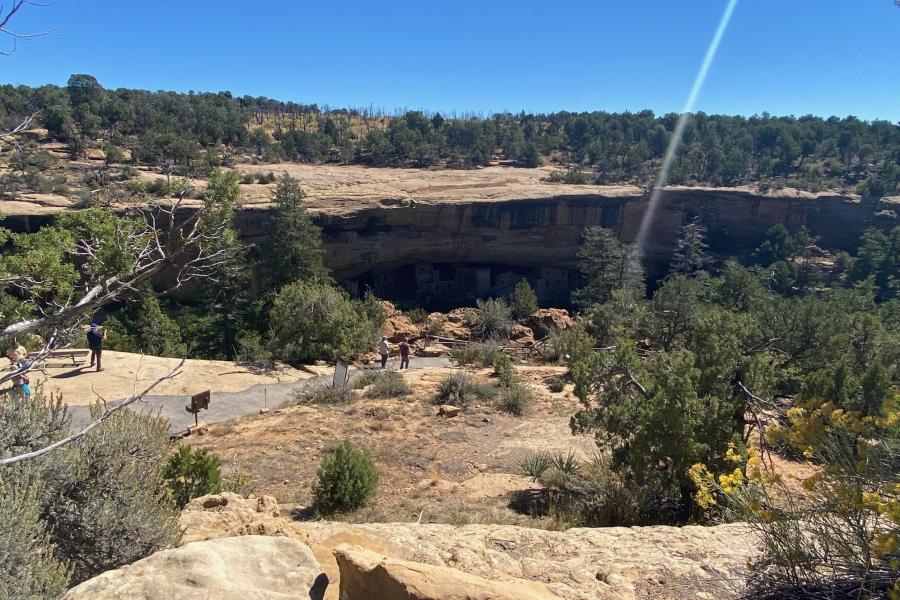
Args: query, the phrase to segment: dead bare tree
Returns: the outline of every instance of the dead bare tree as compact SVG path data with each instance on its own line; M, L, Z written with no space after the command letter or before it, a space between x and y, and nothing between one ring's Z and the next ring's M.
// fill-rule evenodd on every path
M39 354L50 351L67 343L76 324L81 317L103 306L135 293L144 284L166 269L173 269L174 282L159 294L170 293L192 279L209 277L229 260L228 254L218 242L230 224L226 217L205 218L215 210L209 197L202 207L185 207L185 198L190 190L183 190L178 197L162 202L157 202L140 210L146 222L144 229L136 234L122 226L123 221L117 221L117 235L124 244L124 248L133 258L133 264L129 272L112 275L85 289L79 297L38 307L39 316L11 324L0 330L0 342L37 330L49 332L45 346ZM102 241L95 239L81 239L74 252L76 257L86 261L96 258ZM6 284L23 289L36 282L10 279ZM0 376L0 383L9 379L14 375Z
M202 207L185 207L185 199L190 190L186 189L175 198L147 206L140 210L147 225L137 234L121 224L126 220L116 220L121 229L115 234L125 239L127 249L135 259L130 271L109 277L85 290L80 297L37 307L40 316L12 324L0 331L0 342L21 334L41 330L46 336L42 349L28 355L27 359L16 364L12 371L0 376L1 384L34 370L57 348L67 345L78 331L80 318L106 304L123 298L137 291L141 285L165 269L174 269L174 282L159 294L170 293L192 279L211 276L229 260L229 255L219 242L230 225L227 215L214 204L211 197L206 198ZM30 452L0 459L0 466L37 458L82 438L116 413L142 399L162 382L178 375L185 361L183 358L169 373L157 379L139 393L134 393L115 405L105 407L102 413L81 430L47 446ZM97 239L84 238L78 241L73 255L87 261L97 257L101 242ZM26 281L6 281L11 285L22 289L41 282L31 277Z
M17 41L48 35L52 30L33 33L22 33L11 29L11 21L24 5L43 6L28 0L14 0L8 10L5 5L0 5L0 34L7 36L12 42L12 50L8 51L0 50L0 56L8 56L15 53ZM10 145L17 151L21 151L22 149L15 136L30 127L33 121L42 111L37 111L25 117L18 125L7 131L0 130L0 151L5 143Z

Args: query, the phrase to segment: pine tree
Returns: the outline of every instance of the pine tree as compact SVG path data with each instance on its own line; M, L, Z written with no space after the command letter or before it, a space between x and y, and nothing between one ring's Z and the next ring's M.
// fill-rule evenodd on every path
M186 315L186 328L189 333L184 337L192 342L190 350L204 357L234 360L238 350L239 340L248 328L254 328L248 321L253 314L252 281L245 248L238 239L237 234L232 224L219 236L212 251L219 252L224 257L216 271L203 280L196 295L198 300L193 310ZM221 173L217 172L210 178L207 188L208 200L228 214L224 218L232 219L233 207L239 193L237 176L235 172Z
M705 242L706 228L699 223L699 218L695 218L689 223L683 226L670 266L670 274L680 274L689 275L704 270L706 265L711 261L706 251L709 245Z
M578 252L579 268L585 284L573 293L573 301L583 307L605 303L610 300L613 290L623 290L642 296L645 290L643 267L640 260L640 253L637 247L632 245L626 246L621 243L610 229L599 227L589 227L584 231L582 244Z
M265 245L263 260L267 261L273 289L277 291L289 283L300 280L324 279L328 276L324 266L321 242L321 230L314 223L302 204L305 194L297 180L285 174L279 181L273 200L275 204L273 233Z

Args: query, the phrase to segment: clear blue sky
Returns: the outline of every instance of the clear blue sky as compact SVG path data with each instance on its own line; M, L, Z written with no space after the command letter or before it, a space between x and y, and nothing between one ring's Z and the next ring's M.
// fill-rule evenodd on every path
M0 58L0 82L19 84L65 83L71 73L91 73L106 87L232 92L334 106L368 106L465 112L586 110L678 112L681 108L727 0L480 1L424 1L338 2L197 0L56 0L47 7L26 6L13 27L24 32L56 27L50 36L19 43L16 55ZM709 113L853 115L900 121L900 8L891 0L740 0L696 107Z

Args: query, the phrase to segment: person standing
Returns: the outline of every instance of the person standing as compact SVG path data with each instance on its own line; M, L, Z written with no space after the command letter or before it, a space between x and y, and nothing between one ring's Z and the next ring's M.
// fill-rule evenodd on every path
M101 330L97 323L91 323L90 328L87 334L87 340L88 346L91 352L90 366L94 366L96 360L96 371L99 372L103 370L101 365L102 349L102 343L106 336L106 332Z
M381 359L381 367L383 370L386 366L388 358L390 354L390 346L387 337L383 336L378 344L378 348Z
M409 369L409 364L410 346L408 342L407 338L403 338L399 345L400 365L400 369L404 368Z
M30 382L27 374L24 373L17 376L14 381L14 390L20 395L26 398L30 398L31 394Z

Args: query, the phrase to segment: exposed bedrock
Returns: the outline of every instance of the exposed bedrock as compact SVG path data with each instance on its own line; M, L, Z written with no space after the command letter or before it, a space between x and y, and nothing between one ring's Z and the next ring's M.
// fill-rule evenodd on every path
M483 200L435 202L387 206L371 206L340 214L318 213L329 266L338 280L371 284L383 297L409 296L416 293L485 295L498 290L523 274L542 286L546 297L573 285L579 236L585 227L599 225L613 229L624 242L634 241L648 205L648 194L625 196L582 195L499 201ZM681 225L698 215L707 228L712 252L745 256L758 246L768 228L780 222L791 229L804 225L819 237L822 247L854 251L861 233L869 226L890 227L897 223L895 205L872 198L857 200L836 195L813 198L789 198L766 196L740 190L682 189L666 191L651 221L648 246L645 250L645 265L651 277L664 274ZM239 229L248 240L265 236L271 226L267 209L255 208L239 212Z

